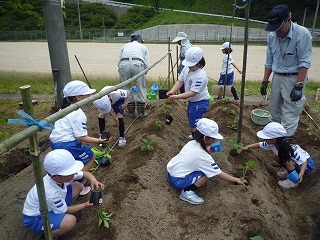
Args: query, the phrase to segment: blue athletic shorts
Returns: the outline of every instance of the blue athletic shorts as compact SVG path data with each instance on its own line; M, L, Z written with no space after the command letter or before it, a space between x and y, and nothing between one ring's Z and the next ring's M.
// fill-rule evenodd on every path
M31 216L23 215L24 225L25 226L29 229L36 232L43 232L44 230L42 219L41 215L35 216ZM52 230L59 229L62 221L66 214L67 213L61 213L57 214L52 211L49 211L48 213L50 225ZM68 206L72 205L72 185L68 183L67 188L67 194L65 200Z
M114 104L112 104L112 107L115 113L117 114L118 113L122 113L120 114L124 115L124 110L119 109L120 106L124 104L125 100L125 98L121 98Z
M92 150L86 145L76 140L75 141L67 142L59 142L53 143L55 142L50 141L50 145L52 150L59 149L64 149L69 151L73 156L76 160L79 160L83 162L83 164L85 164L89 162L94 154Z
M307 169L306 167L305 173L309 173L315 168L313 160L310 156L307 160ZM299 172L300 172L300 166L296 164L296 171Z
M168 177L170 182L173 187L180 189L184 189L190 186L200 179L202 177L206 175L202 172L200 171L196 171L191 173L190 174L183 178L180 178L171 176L169 172L168 173Z
M188 114L189 126L192 128L196 128L196 122L203 117L203 116L206 112L209 106L209 99L207 100L203 100L195 102L189 102L188 105Z
M229 86L233 84L234 80L234 71L228 74L227 75L227 84L225 85ZM220 77L218 81L218 85L224 85L225 78L225 74L220 74Z

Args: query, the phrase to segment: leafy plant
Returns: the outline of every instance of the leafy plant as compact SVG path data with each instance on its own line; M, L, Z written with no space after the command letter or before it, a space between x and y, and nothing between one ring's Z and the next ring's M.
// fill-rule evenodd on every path
M110 214L109 215L106 211L97 209L96 214L97 212L98 222L98 228L103 222L103 226L106 228L109 228L111 219L112 213Z
M154 148L153 144L155 141L155 139L149 138L144 138L143 140L142 138L141 149L140 147L141 151L152 151Z
M235 115L236 114L236 110L230 107L223 107L222 110L224 112L227 114L231 114Z
M161 121L157 118L156 117L155 123L156 129L162 129L163 125Z
M165 114L169 114L172 109L172 107L168 104L163 104L163 110Z
M243 143L239 142L239 144L236 139L229 139L228 143L236 149L238 155L239 154L240 154L242 147L243 147Z
M237 129L237 124L239 120L238 118L233 118L235 119L232 119L227 122L227 126L233 129Z
M250 240L264 240L264 238L260 236L253 236L255 237L250 237Z
M247 179L248 175L247 177L248 172L256 167L256 163L255 162L251 160L252 161L248 161L241 165L238 165L241 167L242 171L242 176L240 177L242 180Z
M230 103L234 102L234 100L229 98L224 98L223 97L222 102L226 103Z

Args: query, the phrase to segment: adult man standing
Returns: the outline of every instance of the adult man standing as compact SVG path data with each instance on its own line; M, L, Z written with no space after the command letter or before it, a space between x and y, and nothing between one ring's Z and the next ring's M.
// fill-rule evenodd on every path
M120 77L120 82L123 82L129 79L138 74L144 70L149 67L148 52L147 47L143 45L143 41L140 34L131 34L131 42L124 45L121 49L118 61L118 70ZM137 107L138 113L140 117L145 117L149 114L145 110L146 101L147 99L146 83L145 74L134 81L137 88ZM128 108L129 116L135 116L135 109L136 103L133 94L130 94L129 99ZM123 89L130 90L130 84L129 84L125 86L124 85Z
M282 124L287 132L287 140L291 142L298 126L299 117L302 112L305 100L304 91L307 79L307 72L311 65L312 53L312 38L310 32L305 28L291 21L291 13L286 5L281 5L274 7L268 14L268 24L265 30L271 32L268 37L268 44L266 58L264 75L261 87L261 95L266 95L269 77L273 71L271 94L270 97L270 111L271 115L270 120Z

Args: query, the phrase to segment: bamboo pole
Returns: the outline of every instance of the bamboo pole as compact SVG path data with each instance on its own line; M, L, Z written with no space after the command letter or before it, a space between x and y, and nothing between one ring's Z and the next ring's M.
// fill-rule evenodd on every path
M44 124L53 123L59 119L76 110L104 96L109 93L126 85L134 81L146 73L165 58L170 53L166 53L163 57L143 71L131 78L126 81L116 85L114 87L106 89L76 103L72 104L68 107L59 111L59 112L55 113L40 121L40 122ZM41 129L39 126L34 125L14 135L8 139L0 143L0 154L4 153L8 151L15 146L28 138Z
M51 240L52 238L50 224L48 214L48 209L46 199L45 191L42 174L42 170L40 160L39 154L40 154L39 146L37 138L37 132L34 132L29 138L30 149L29 149L31 156L34 175L37 189L39 201L40 211L44 228L45 238ZM20 87L22 97L23 105L23 110L32 117L34 117L32 100L31 96L30 85Z

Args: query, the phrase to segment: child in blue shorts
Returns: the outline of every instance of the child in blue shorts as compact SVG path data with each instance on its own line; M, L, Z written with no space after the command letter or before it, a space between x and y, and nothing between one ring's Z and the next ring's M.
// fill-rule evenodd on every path
M185 66L181 72L178 79L170 91L167 92L167 96L171 99L188 99L188 115L189 125L191 129L191 140L196 130L196 123L206 112L208 108L209 104L209 99L210 97L207 86L208 82L208 78L206 73L203 69L206 63L203 54L204 54L202 49L198 47L191 47L186 51L185 58L182 63ZM180 94L175 95L175 94L183 84L185 88L185 92Z
M84 164L80 161L76 161L72 154L66 150L62 149L56 149L47 154L44 159L44 168L47 172L43 179L48 210L49 224L50 222L52 236L55 237L61 236L70 231L76 226L76 218L73 214L87 208L94 208L93 204L88 202L72 205L73 201L78 197L82 189L82 184L76 181L72 181L83 177L89 181L93 189L104 189L104 185L98 181L96 179L90 172L82 171ZM36 232L43 232L44 228L41 215L38 194L36 184L28 193L23 208L23 217L24 225L29 229Z
M205 184L212 177L217 176L221 179L243 185L247 183L247 181L236 178L222 171L209 153L210 146L218 139L224 139L218 132L218 126L216 122L206 118L202 118L197 122L194 136L194 140L188 142L176 156L171 159L167 165L168 177L172 186L181 190L179 198L182 200L195 205L197 204L201 204L205 201L195 193L197 189Z
M124 136L125 129L123 115L124 117L125 109L128 104L130 92L129 90L118 89L118 90L110 92L109 94L93 102L94 106L99 110L99 115L98 115L100 134L105 130L105 119L106 115L110 112L117 122L117 124L119 128L119 133L118 146L123 148L126 144L126 140ZM110 88L110 86L106 86L100 91ZM111 106L113 110L112 112L111 110Z
M262 130L257 132L257 136L264 141L245 146L242 150L247 150L257 148L263 148L261 149L272 151L278 159L278 161L281 167L284 167L284 171L276 173L281 180L277 183L284 189L288 189L296 187L302 182L305 173L309 173L315 168L313 160L310 155L297 144L290 144L286 139L287 132L283 126L279 123L275 122L271 122L266 125ZM298 173L298 181L293 181L288 178L289 174L295 171Z

